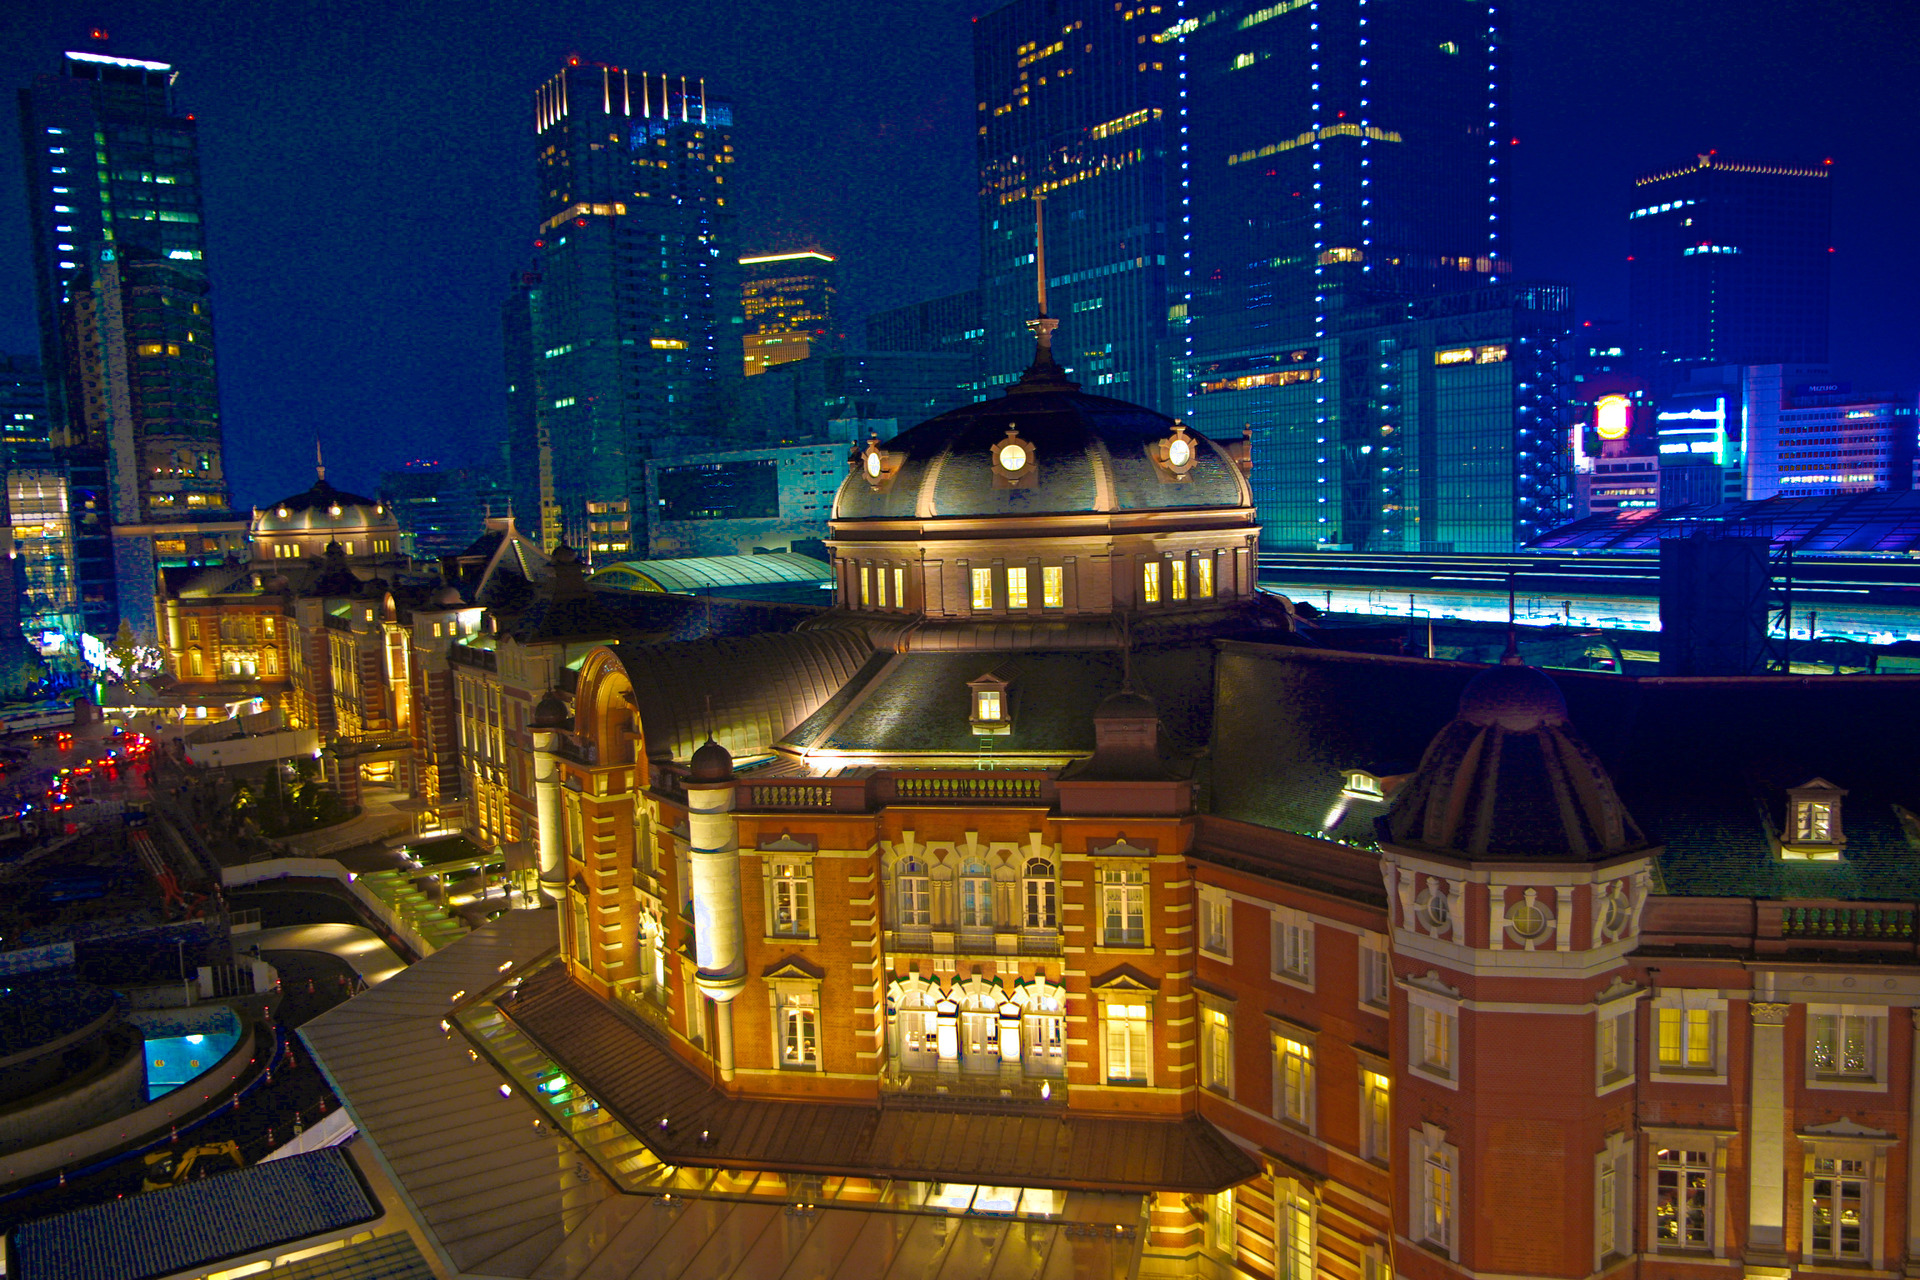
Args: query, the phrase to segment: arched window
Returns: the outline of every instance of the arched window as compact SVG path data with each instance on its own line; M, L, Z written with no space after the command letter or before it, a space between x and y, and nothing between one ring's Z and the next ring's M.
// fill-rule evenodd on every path
M932 1070L937 1066L938 1056L936 1006L940 998L939 988L916 974L889 984L888 1004L892 1022L891 1048L903 1071Z
M204 656L202 651L197 648L189 649L187 656L188 675L198 677L204 675Z
M1029 929L1053 929L1057 927L1057 890L1053 864L1046 859L1030 858L1026 864L1023 886L1024 912L1024 926Z
M928 927L931 921L930 887L925 865L917 859L909 857L899 863L896 872L897 889L899 904L899 924L904 927Z
M978 860L970 860L963 866L960 884L959 923L962 928L990 928L992 924L991 885L986 866Z
M1062 1077L1065 1073L1064 1033L1065 991L1042 974L1020 984L1011 1001L1022 1009L1022 1064L1028 1075Z
M962 1071L989 1073L998 1071L1001 1065L998 1011L1004 999L1001 990L983 979L976 977L955 986L951 996L959 1006L959 1054Z
M277 651L270 648L263 652L263 669L266 675L279 675L279 664Z

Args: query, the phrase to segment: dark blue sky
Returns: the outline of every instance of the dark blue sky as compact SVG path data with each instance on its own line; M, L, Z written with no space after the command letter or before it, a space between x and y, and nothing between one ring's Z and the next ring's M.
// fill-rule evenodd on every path
M953 0L816 0L798 5L730 0L654 0L646 5L567 0L543 4L113 0L33 6L14 0L0 17L0 81L20 87L98 24L112 32L111 52L175 63L183 105L201 121L209 267L215 286L228 457L236 501L262 503L310 484L313 436L326 440L331 479L370 492L381 470L420 457L468 461L502 423L498 305L532 222L530 92L568 53L636 68L699 75L736 105L743 248L780 249L817 244L841 256L849 316L970 286L975 263L970 15L989 5ZM1715 147L1726 157L1835 161L1834 365L1862 389L1920 383L1920 174L1915 163L1920 126L1920 8L1901 0L1536 0L1511 10L1508 50L1514 133L1510 243L1520 274L1574 281L1583 318L1625 318L1625 212L1632 176ZM0 351L37 349L19 159L0 164Z

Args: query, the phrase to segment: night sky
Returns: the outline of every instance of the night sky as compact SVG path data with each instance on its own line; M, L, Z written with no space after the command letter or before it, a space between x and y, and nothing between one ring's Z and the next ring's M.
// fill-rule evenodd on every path
M0 16L0 80L17 89L103 25L116 55L171 61L180 71L179 101L200 120L209 268L214 284L228 463L237 504L264 503L311 484L312 439L325 440L331 480L371 493L381 471L420 457L467 463L502 431L499 303L529 241L533 208L531 90L570 53L631 68L706 76L711 93L734 100L743 251L820 247L840 256L850 335L868 312L971 286L975 264L971 18L980 0L823 0L779 5L738 0L664 0L620 5L571 0L539 4L122 0L41 6L9 0ZM1903 0L1534 0L1511 8L1507 50L1513 134L1508 240L1520 275L1574 281L1581 318L1626 318L1625 213L1633 176L1716 147L1722 156L1835 164L1834 367L1862 390L1920 384L1920 145L1920 8ZM18 152L0 165L0 351L38 351Z

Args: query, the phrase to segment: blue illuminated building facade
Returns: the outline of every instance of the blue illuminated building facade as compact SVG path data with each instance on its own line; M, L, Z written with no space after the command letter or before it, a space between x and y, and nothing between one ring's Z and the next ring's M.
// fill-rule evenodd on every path
M1829 165L1756 164L1722 159L1710 152L1683 166L1642 176L1635 183L1629 214L1631 348L1636 367L1658 397L1685 385L1690 370L1716 366L1821 365L1828 360L1832 226L1832 171Z
M627 557L646 547L645 464L658 451L715 447L728 437L732 402L741 377L741 320L732 178L732 106L709 95L701 78L635 71L573 59L535 92L534 113L540 219L533 244L537 285L516 284L508 322L530 334L529 359L509 362L509 386L521 387L531 367L533 422L521 422L513 449L513 491L537 496L543 534L557 532L591 558Z
M976 20L975 35L981 270L978 296L987 388L1012 384L1032 360L1033 339L1024 326L1036 307L1035 196L1044 198L1049 311L1062 320L1054 353L1087 390L1158 408L1167 404L1164 352L1169 261L1167 201L1172 149L1174 49L1159 38L1174 20L1172 4L1111 5L1100 0L1015 0Z
M1483 0L1252 0L1208 10L1185 6L1159 37L1177 65L1178 187L1174 202L1177 252L1169 338L1181 411L1215 438L1253 437L1255 498L1266 546L1327 549L1504 551L1562 521L1570 510L1571 311L1566 285L1513 282L1502 236L1503 75L1498 7Z

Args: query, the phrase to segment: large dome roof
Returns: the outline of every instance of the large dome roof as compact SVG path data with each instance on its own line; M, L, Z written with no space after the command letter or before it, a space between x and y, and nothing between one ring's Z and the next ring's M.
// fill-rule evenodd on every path
M311 489L257 510L253 528L254 536L278 534L398 531L397 521L391 510L374 499L338 490L321 477Z
M1237 464L1218 445L1185 427L1195 458L1183 479L1175 479L1153 454L1176 434L1174 420L1144 407L1083 392L1062 377L1037 377L1032 372L1004 396L953 410L911 428L879 446L891 469L882 483L871 482L865 469L852 468L837 492L835 520L1004 516L1250 507L1252 498ZM995 452L1011 437L1030 452L1035 472L1027 486L996 484Z

